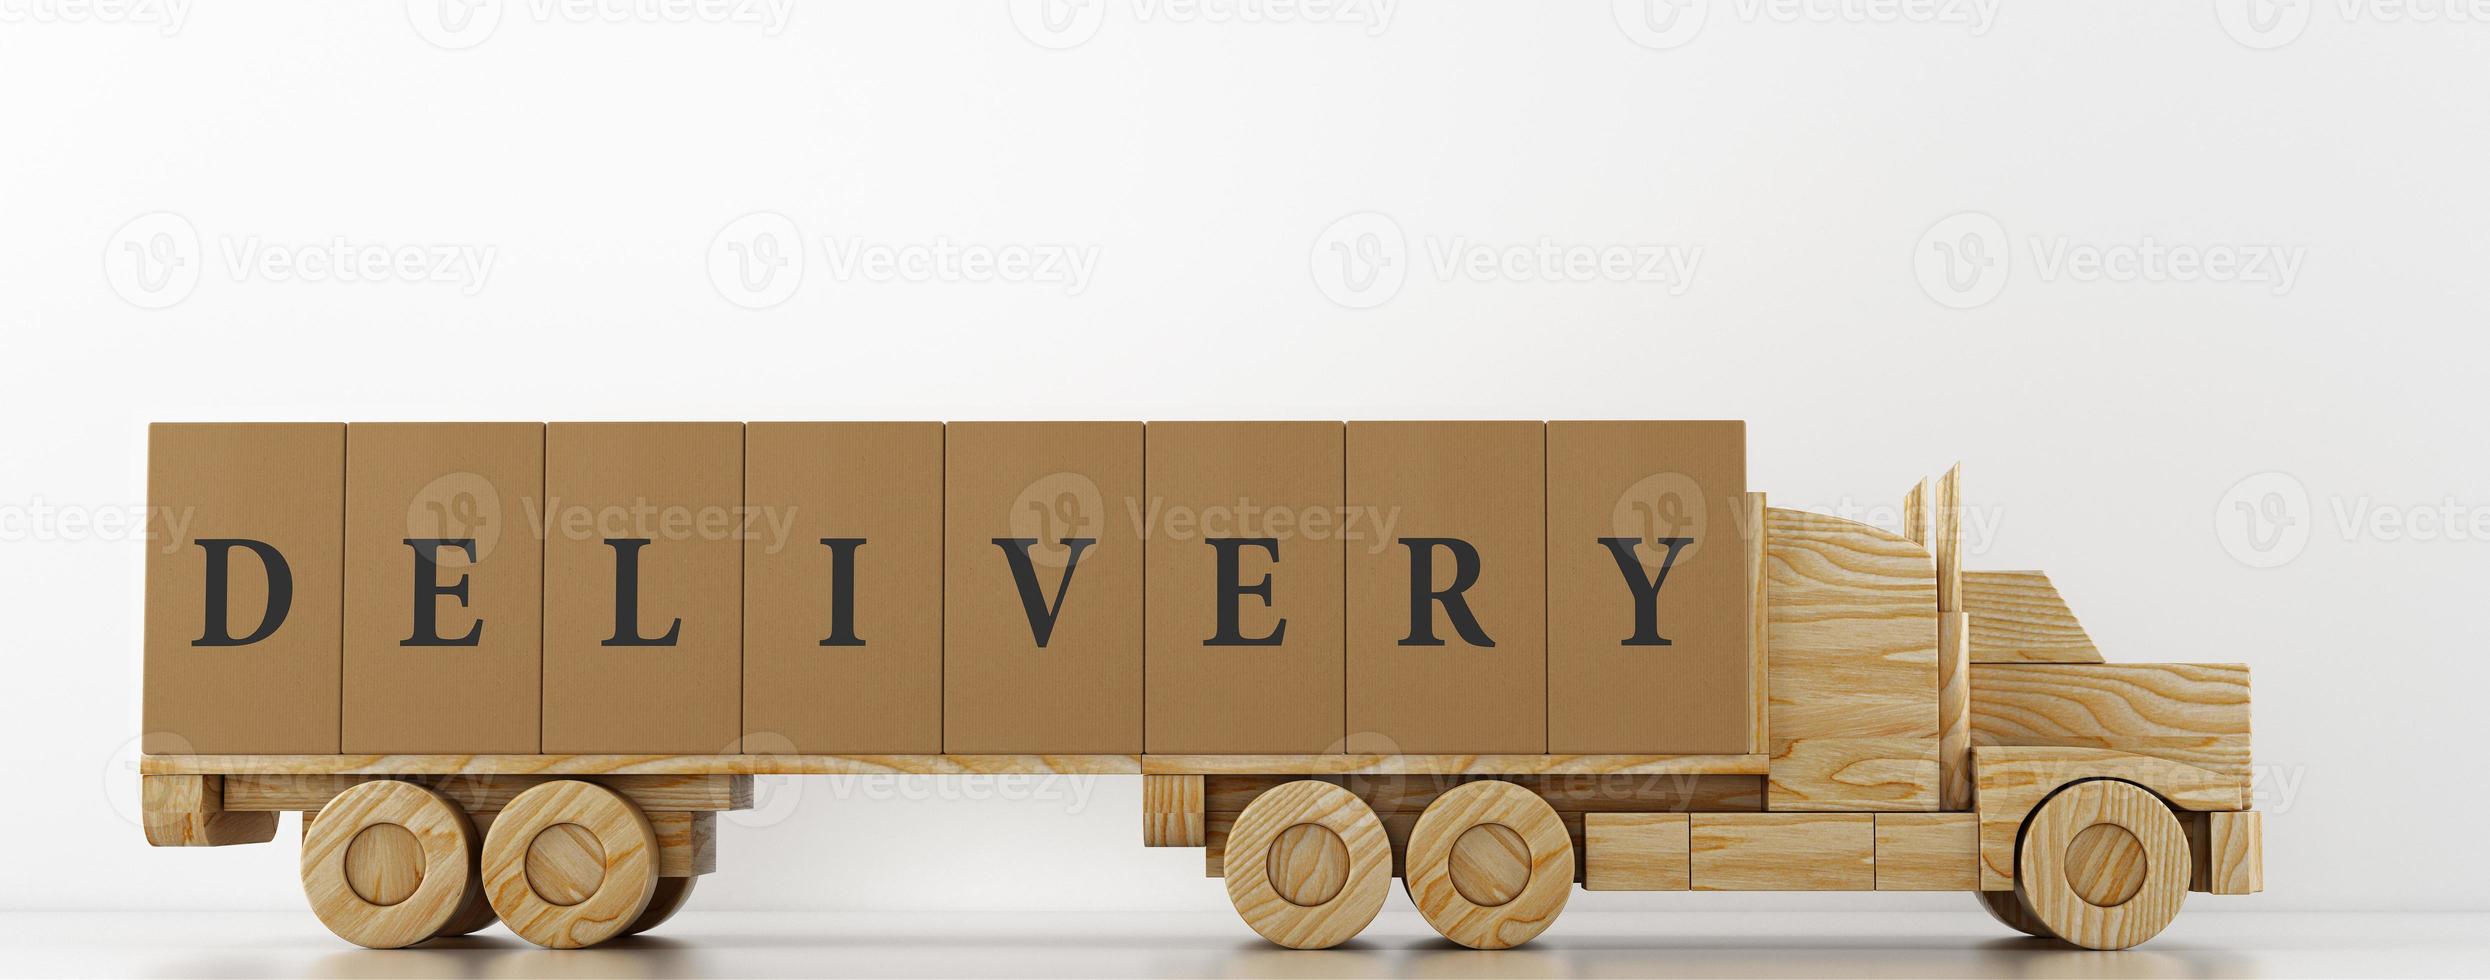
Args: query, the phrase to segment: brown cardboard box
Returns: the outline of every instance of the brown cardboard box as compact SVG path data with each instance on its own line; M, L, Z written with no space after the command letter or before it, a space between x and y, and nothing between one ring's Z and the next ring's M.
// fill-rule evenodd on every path
M1143 429L1133 422L968 422L947 426L943 750L952 753L1138 753L1142 742L1142 549L1133 515L1142 507ZM1062 544L1073 539L1095 541L1088 546Z
M343 702L340 751L350 754L531 754L538 751L540 731L542 547L533 519L542 512L544 426L531 423L353 423L347 429Z
M754 422L746 427L746 504L755 512L745 549L743 713L747 750L830 754L932 754L941 752L943 425L935 422Z
M342 424L158 424L150 427L142 751L157 754L332 754L338 752L344 433ZM211 611L212 591L222 584L225 602Z
M1764 751L1752 748L1746 548L1739 513L1746 487L1744 423L1735 421L1558 421L1547 424L1547 560L1549 753L1705 754ZM1603 538L1629 539L1639 583L1630 585L1612 547ZM1648 595L1649 623L1642 620L1638 591Z
M1547 746L1543 500L1544 424L1537 422L1352 422L1347 425L1348 589L1348 752L1542 754ZM1459 601L1427 599L1425 622L1412 623L1413 554L1425 553L1432 575L1429 591L1457 594ZM1458 593L1464 546L1476 552L1475 579ZM1467 620L1452 612L1466 606Z
M743 425L739 423L552 423L546 437L548 521L545 556L544 753L734 753L740 746ZM620 591L636 583L636 617L623 615Z
M1147 750L1174 753L1320 753L1342 751L1344 691L1343 549L1338 516L1344 488L1344 428L1337 422L1151 422L1146 429L1147 627Z

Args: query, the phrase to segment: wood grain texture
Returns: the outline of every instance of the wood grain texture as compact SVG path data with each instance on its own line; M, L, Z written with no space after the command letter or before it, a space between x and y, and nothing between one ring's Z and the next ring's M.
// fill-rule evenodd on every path
M700 878L691 876L681 877L666 876L659 878L649 903L640 916L622 931L621 936L637 935L653 929L670 919L686 905Z
M1205 788L1203 775L1167 774L1143 775L1143 801L1144 845L1154 847L1198 847L1204 844ZM1240 812L1244 808L1241 802L1235 809Z
M2049 794L2070 783L2090 779L2115 779L2135 783L2154 792L2179 809L2194 811L2235 811L2247 808L2247 790L2228 775L2165 759L2106 749L2055 747L1975 746L1973 751L1977 809L1981 830L1981 891L2003 891L2013 888L2017 837L2027 817Z
M1972 891L1977 904L1997 922L2025 935L2043 939L2058 939L2022 902L2014 891Z
M1720 811L1757 811L1763 809L1763 779L1748 775L1729 776L1660 774L1656 775L1562 775L1501 777L1533 791L1561 813ZM1464 775L1400 775L1388 774L1317 777L1347 788L1367 802L1379 815L1420 812L1446 790L1483 777ZM1285 776L1218 776L1205 777L1205 802L1211 812L1240 813L1255 795L1293 779Z
M1232 904L1250 927L1274 944L1300 949L1327 948L1349 940L1371 922L1380 909L1389 890L1392 847L1381 822L1363 802L1343 788L1314 780L1299 780L1263 794L1223 832L1222 871ZM1346 851L1348 870L1344 884L1325 902L1310 906L1290 902L1273 882L1270 850L1284 831L1301 824L1314 824L1339 837ZM1295 867L1283 860L1283 870Z
M228 811L225 802L225 779L219 776L187 775L141 775L142 826L146 838L152 846L221 846L272 841L276 831L276 814Z
M1768 758L1758 755L1404 755L1376 754L1302 755L1152 755L1142 757L1143 772L1155 774L1241 774L1343 775L1354 774L1472 774L1485 775L1586 774L1665 775L1670 774L1759 774L1767 771Z
M2225 895L2242 895L2262 892L2262 856L2261 813L2254 811L2187 813L2186 827L2189 833L2192 868L2190 890Z
M446 938L470 935L499 921L483 889L480 864L483 839L497 812L469 812L468 817L475 834L474 839L476 846L470 850L469 865L470 883L458 909L444 926L436 931L433 938ZM316 814L307 810L303 815L305 833Z
M2033 816L2018 856L2017 891L2029 911L2063 941L2096 950L2129 948L2157 935L2176 915L2188 889L2189 865L2186 833L2164 803L2138 786L2113 780L2095 780L2073 786L2053 796ZM2110 839L2133 845L2127 848L2078 846L2101 823L2126 832L2110 831ZM2131 879L2125 887L2100 887L2100 882ZM2110 903L2105 906L2086 899L2085 892Z
M1690 816L1680 813L1591 813L1584 816L1583 886L1588 890L1688 890L1690 886Z
M2252 778L2250 669L2244 664L2079 664L2017 663L1973 665L1971 737L1974 745L2086 747L2111 749L2174 760L2229 775L2246 791Z
M588 780L624 795L645 810L714 811L749 809L753 801L751 777L738 775L625 775L592 777ZM225 776L227 808L245 811L313 811L325 806L328 800L354 784L379 777L363 774L317 773L251 773ZM498 811L524 790L559 777L456 774L445 776L400 776L437 792L470 813Z
M1772 735L1775 741L1832 737L1918 737L1937 737L1936 685L1936 592L1934 566L1924 549L1881 529L1824 515L1771 507L1767 512Z
M1928 524L1929 504L1933 496L1933 479L1923 478L1904 495L1901 532L1903 537L1924 547L1928 546Z
M1979 827L1976 813L1881 813L1875 815L1875 889L1882 891L1909 890L1976 890L1979 882Z
M1969 810L1972 800L1970 761L1972 725L1969 615L1959 612L1941 612L1939 616L1938 653L1938 692L1939 726L1938 751L1941 808L1951 811Z
M657 874L663 878L692 877L715 872L717 867L716 813L709 811L693 812L646 812L657 846Z
M469 819L446 799L418 785L380 780L354 787L336 797L305 832L299 868L305 895L318 919L339 937L368 948L395 949L428 940L451 922L470 892L476 840ZM399 838L412 847L407 853L374 853L368 842L375 837ZM407 867L393 866L403 857Z
M1871 890L1875 887L1874 818L1871 814L1810 813L1706 814L1690 814L1691 887L1699 891L1770 890L1783 891L1834 890Z
M1759 754L1769 753L1771 744L1770 643L1770 594L1767 564L1768 533L1765 516L1768 510L1767 494L1749 491L1743 498L1741 537L1749 551L1747 562L1749 609L1749 658L1752 730L1748 752Z
M644 912L651 901L658 876L658 843L649 819L625 797L585 781L558 780L528 789L501 811L486 838L482 860L484 884L495 911L516 935L544 947L565 949L590 946L620 934ZM538 837L562 827L583 829L597 844L592 853L597 874L571 873L561 882L545 882L534 875L546 862L529 858L539 851ZM562 891L584 890L585 899L564 905Z
M1768 785L1768 810L1806 812L1905 811L1931 811L1939 809L1940 769L1937 740L1924 738L1821 738L1802 740L1777 740Z
M1129 774L1141 772L1140 755L868 755L756 754L734 755L579 755L152 755L142 758L143 774L302 774L439 775L456 774L576 776L644 774L679 775L1071 774Z
M2040 571L1967 571L1962 573L1962 610L1972 616L1972 648L1977 662L2044 662L2101 663L2104 658L2047 575Z
M1937 584L1937 608L1939 612L1957 612L1963 609L1961 556L1963 552L1961 466L1958 462L1935 482L1928 503L1927 547L1934 561Z
M1565 822L1543 800L1523 787L1502 780L1484 780L1462 785L1442 795L1420 815L1407 841L1404 876L1407 892L1424 918L1445 938L1475 949L1504 949L1525 943L1548 928L1566 905L1575 877L1575 853ZM1512 835L1478 835L1472 831L1491 826L1506 828Z

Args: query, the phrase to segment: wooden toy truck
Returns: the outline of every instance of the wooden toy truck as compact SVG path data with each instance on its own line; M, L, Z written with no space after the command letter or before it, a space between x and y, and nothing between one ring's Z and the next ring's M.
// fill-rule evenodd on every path
M1274 944L1323 948L1351 939L1376 916L1396 876L1425 919L1450 940L1475 948L1511 948L1549 928L1573 890L1964 890L2009 928L2098 950L2134 946L2164 929L2189 891L2239 895L2262 890L2260 815L2250 808L2249 683L2245 665L2107 664L2043 573L1963 571L1959 468L1908 493L1902 534L1821 514L1772 507L1740 486L1708 532L1714 547L1741 550L1746 751L1644 754L1391 752L1352 737L1327 752L810 753L761 751L750 743L724 753L255 753L150 750L142 765L146 838L159 847L269 842L281 810L304 813L301 877L313 911L340 937L368 947L397 948L502 923L541 946L582 947L656 927L686 903L699 876L716 870L716 813L750 807L753 775L1077 773L1139 775L1144 782L1143 844L1200 848L1246 924ZM297 566L287 588L313 581Z

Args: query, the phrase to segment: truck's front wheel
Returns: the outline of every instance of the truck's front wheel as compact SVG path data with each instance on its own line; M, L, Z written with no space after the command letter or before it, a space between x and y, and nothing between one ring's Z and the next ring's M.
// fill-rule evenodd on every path
M2188 888L2190 854L2185 832L2166 804L2142 787L2113 780L2092 780L2064 788L2044 803L2028 822L2018 851L2016 885L2024 907L2051 932L2069 943L2093 949L2124 949L2156 936L2176 916Z

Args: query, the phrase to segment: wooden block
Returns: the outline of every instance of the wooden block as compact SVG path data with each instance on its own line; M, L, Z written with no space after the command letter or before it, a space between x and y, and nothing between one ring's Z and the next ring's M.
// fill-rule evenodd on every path
M1936 482L1929 500L1928 546L1934 561L1938 588L1937 604L1939 612L1955 612L1963 610L1961 556L1963 548L1962 526L1961 467L1958 462Z
M277 820L274 812L231 812L223 806L223 777L195 775L142 775L141 792L143 827L147 839L152 846L217 846L266 842L274 838Z
M1874 818L1869 814L1718 814L1691 814L1691 882L1693 890L1871 890L1875 887Z
M644 775L1101 774L1139 774L1143 767L1138 755L921 755L845 756L753 753L728 755L644 755L590 754L511 756L420 755L214 756L144 756L140 770L147 774L322 773L385 775Z
M2178 809L2193 811L2235 811L2247 808L2247 788L2229 775L2166 759L2098 748L1975 745L1973 751L1977 812L1981 821L1981 891L2004 891L2013 888L2016 841L2027 817L2050 793L2073 781L2106 778L2135 783L2157 794Z
M1771 659L1771 730L1775 741L1833 737L1937 737L1935 572L1926 550L1880 529L1824 515L1772 507L1767 514L1767 569L1771 598L1769 643Z
M1881 813L1875 815L1875 887L1879 890L1951 890L1974 891L1979 888L1979 821L1976 813Z
M1963 609L1972 616L1972 649L1975 662L2103 662L2103 657L2046 574L2039 571L1967 571L1962 573Z
M1223 865L1226 839L1238 814L1237 812L1210 812L1205 815L1204 853L1205 863L1205 876L1211 878L1223 878Z
M1133 515L1145 507L1142 489L1143 431L1139 423L1040 423L974 422L949 425L946 452L944 751L952 753L1127 753L1140 751L1143 738L1143 553Z
M1762 755L1635 756L1623 755L1449 755L1323 754L1294 756L1231 755L1152 755L1144 757L1143 770L1152 773L1341 775L1348 774L1442 774L1521 775L1527 774L1722 775L1761 774L1769 761Z
M1144 845L1155 847L1198 847L1204 845L1205 777L1198 775L1144 775ZM1235 812L1243 812L1240 804Z
M347 429L344 633L341 751L348 753L440 753L531 754L540 750L543 543L534 521L543 509L544 425L532 423L353 423Z
M552 423L546 434L548 533L545 556L543 749L548 752L732 753L740 750L743 425L739 423Z
M2245 792L2252 781L2250 668L2241 664L2125 664L1981 663L1972 665L1971 736L1974 745L2087 747L2111 749L2169 759L2229 775Z
M795 752L932 753L941 752L944 426L934 422L755 423L746 427L745 496L753 532L744 541L742 727L753 743Z
M1919 738L1825 738L1797 740L1777 740L1768 782L1768 808L1775 811L1927 811L1939 809L1941 769L1936 740Z
M1584 816L1583 884L1587 890L1686 890L1691 887L1689 817L1681 813L1591 813Z
M336 424L157 424L150 426L142 751L149 753L334 753L338 750L344 461L344 426Z
M1751 734L1746 752L1762 754L1770 752L1770 603L1766 553L1768 537L1764 518L1768 509L1766 493L1751 492L1745 495L1741 515L1741 534L1747 550L1749 621L1748 654Z
M1973 800L1970 766L1971 726L1971 673L1968 659L1970 646L1968 614L1942 611L1939 616L1938 671L1939 744L1938 753L1941 804L1948 811L1968 810Z
M662 877L687 877L711 873L716 870L716 812L657 811L646 813L657 842L657 874Z
M644 810L713 811L749 809L754 802L750 775L650 775L595 776L589 780L626 797ZM350 786L374 778L366 775L298 773L294 774L240 774L225 776L225 807L238 811L315 811ZM575 777L455 774L396 777L423 785L471 813L497 811L524 790L553 779Z
M1153 422L1146 429L1148 504L1139 519L1147 526L1147 747L1150 752L1317 753L1341 751L1344 734L1344 550L1340 511L1344 485L1345 428L1335 422Z
M2186 813L2193 866L2190 890L2225 895L2254 894L2262 891L2262 860L2261 813L2257 811Z
M1547 746L1544 513L1544 424L1537 422L1353 422L1347 427L1347 513L1362 531L1348 538L1348 753L1544 753Z
M1737 421L1559 421L1546 428L1547 740L1551 753L1740 753L1751 749L1749 553L1741 533L1746 480L1745 426Z
M1902 533L1905 538L1924 547L1928 546L1928 533L1929 505L1934 492L1932 479L1923 478L1906 493L1903 506L1903 522Z
M1495 777L1529 788L1561 813L1600 813L1710 811L1757 811L1763 808L1762 778L1743 775L1600 775L1564 774ZM1485 777L1466 775L1359 775L1315 777L1347 787L1379 814L1421 811L1441 794L1457 785ZM1212 812L1240 812L1258 794L1282 783L1304 777L1263 775L1217 775L1205 777L1204 806Z

